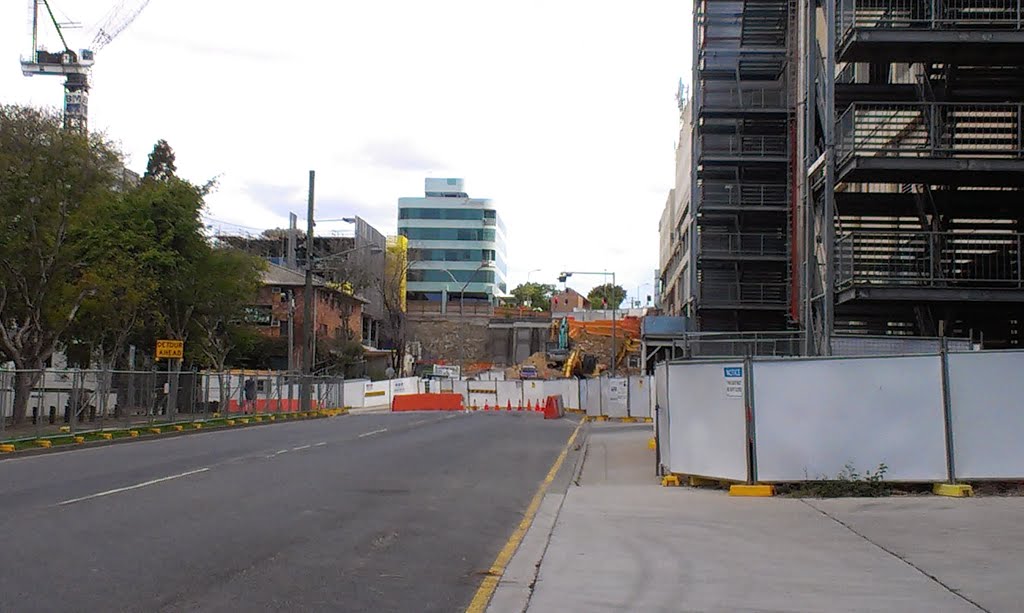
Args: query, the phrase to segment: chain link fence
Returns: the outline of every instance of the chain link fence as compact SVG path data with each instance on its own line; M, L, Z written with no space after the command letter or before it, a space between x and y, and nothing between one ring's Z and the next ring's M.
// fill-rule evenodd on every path
M312 392L312 409L336 409L345 407L343 377L310 376L274 371L179 372L149 371L54 369L32 371L0 369L0 439L15 440L62 434L74 435L113 429L162 426L208 420L223 417L293 413L302 410L300 396L303 383L309 382Z

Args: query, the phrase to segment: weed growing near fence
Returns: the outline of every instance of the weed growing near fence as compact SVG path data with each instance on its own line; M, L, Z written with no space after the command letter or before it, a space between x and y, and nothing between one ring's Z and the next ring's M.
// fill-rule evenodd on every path
M888 469L887 465L882 463L873 471L866 471L863 475L849 462L834 478L826 478L779 486L777 489L778 493L792 497L801 498L871 497L883 497L892 495L892 487L883 480Z

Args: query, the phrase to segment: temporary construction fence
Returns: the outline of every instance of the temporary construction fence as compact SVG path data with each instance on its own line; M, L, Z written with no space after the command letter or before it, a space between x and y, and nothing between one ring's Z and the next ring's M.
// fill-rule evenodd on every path
M446 381L440 384L440 392L449 391L462 394L466 407L535 407L546 402L549 396L556 395L561 397L564 409L583 410L591 417L604 416L614 418L653 418L652 376L635 376L618 378L527 380L485 381L464 380Z
M394 397L398 396L422 393L426 391L426 382L418 377L410 377L406 378L376 381L363 381L361 393L351 399L352 403L347 406L354 408L390 408Z
M311 386L313 409L334 409L346 406L346 385L363 385L363 381L346 382L338 377L310 376L270 371L148 371L47 369L40 371L0 370L0 434L5 438L37 436L65 430L71 433L100 429L207 419L215 414L273 414L299 411L302 384L307 381ZM24 403L24 418L16 425L13 418L19 399ZM22 385L21 398L17 391Z
M896 482L931 482L965 480L1024 480L1024 388L1024 351L940 352L932 354L870 357L794 358L751 358L739 360L694 361L659 364L655 370L656 424L660 469L671 473L742 482L791 482L834 478L853 469L861 474L881 472L882 480Z

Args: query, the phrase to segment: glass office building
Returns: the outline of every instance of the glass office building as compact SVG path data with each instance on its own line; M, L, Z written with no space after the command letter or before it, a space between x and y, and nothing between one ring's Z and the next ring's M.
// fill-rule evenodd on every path
M506 230L494 204L488 199L470 198L465 191L463 178L426 178L424 196L400 198L398 208L398 233L409 240L409 269L407 279L407 295L410 300L459 300L464 295L466 301L495 303L495 297L507 294Z

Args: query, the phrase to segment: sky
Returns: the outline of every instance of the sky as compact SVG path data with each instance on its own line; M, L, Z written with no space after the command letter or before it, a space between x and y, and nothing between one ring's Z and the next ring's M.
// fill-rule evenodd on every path
M690 76L691 3L663 0L629 3L607 0L431 0L318 1L256 4L239 0L152 0L135 21L96 56L90 100L90 129L103 131L124 149L128 167L142 173L155 140L167 139L177 155L178 174L197 183L217 176L219 189L207 199L209 224L226 233L286 226L290 210L304 220L308 170L317 170L315 220L359 215L386 234L395 234L398 197L422 195L424 177L462 177L470 197L494 199L508 227L509 288L527 280L554 284L560 270L613 271L630 296L652 294L658 251L657 224L674 176L674 146L678 136L677 83ZM59 107L63 92L59 77L22 77L17 59L30 53L30 0L0 4L0 102ZM115 0L52 0L59 18L79 21L84 27L66 32L72 48L83 48ZM569 285L584 293L603 278L576 276ZM58 41L48 27L41 38L54 51ZM339 230L337 222L318 224L317 233Z

